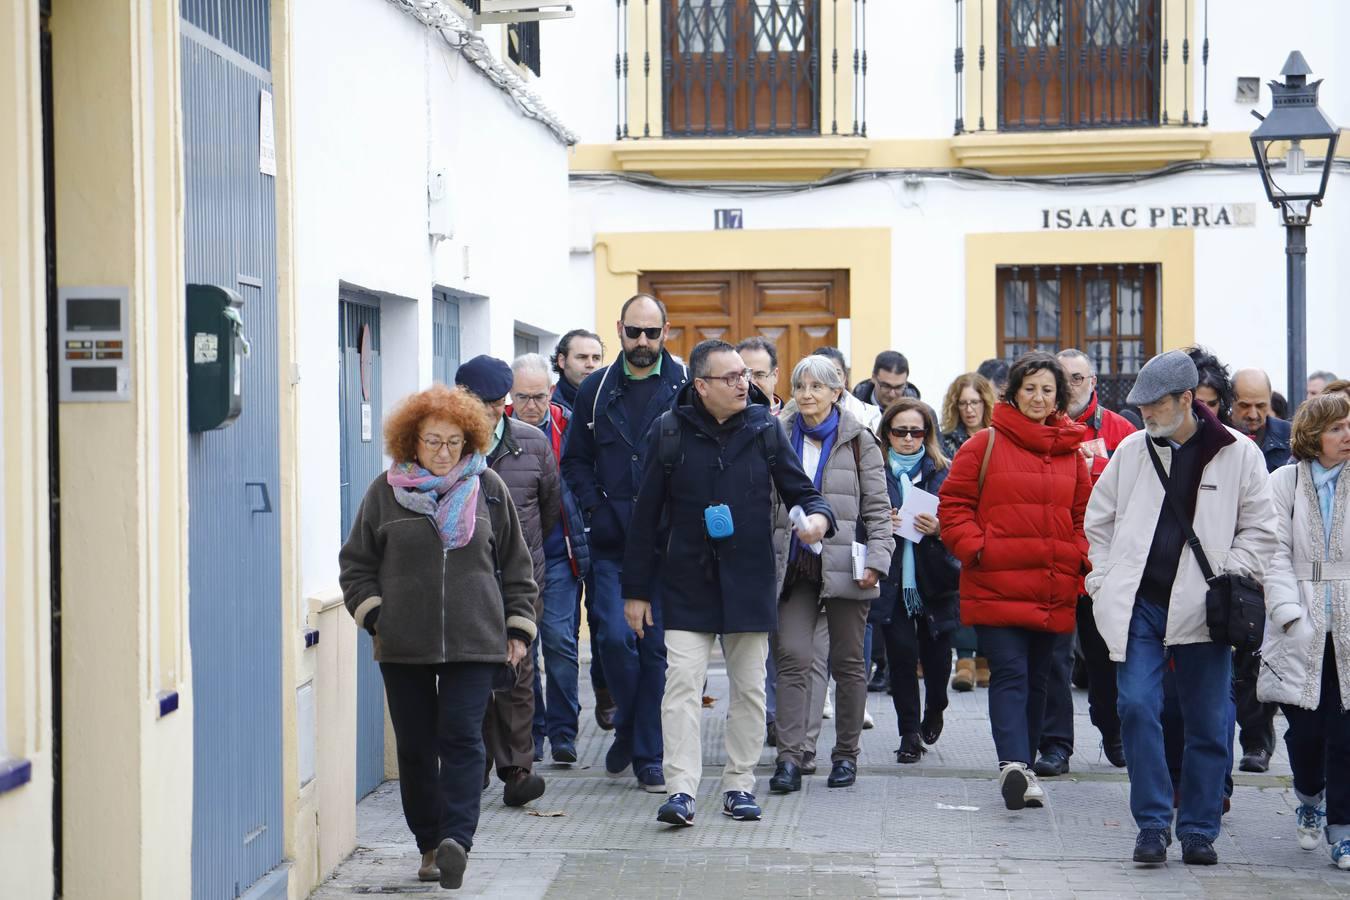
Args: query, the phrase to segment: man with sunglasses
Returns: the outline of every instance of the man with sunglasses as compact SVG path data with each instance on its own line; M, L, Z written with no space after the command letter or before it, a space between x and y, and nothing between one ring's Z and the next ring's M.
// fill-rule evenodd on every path
M1077 348L1067 348L1056 355L1068 379L1068 415L1085 428L1081 452L1088 464L1094 485L1121 441L1136 430L1126 419L1101 405L1096 393L1097 373L1089 356ZM1078 601L1076 634L1088 680L1090 719L1102 735L1102 749L1107 760L1117 767L1125 767L1120 721L1117 711L1116 668L1092 617L1092 599L1082 592ZM1074 657L1074 632L1058 636L1054 649L1037 760L1032 769L1040 778L1067 775L1074 748L1073 704L1071 682Z
M655 297L638 293L624 303L616 327L621 346L621 359L587 376L578 391L563 447L562 473L585 513L592 563L586 589L596 621L598 649L616 709L614 741L606 756L606 771L618 778L631 766L641 788L653 793L665 793L660 705L665 683L666 653L659 614L641 639L625 623L620 581L626 539L642 473L647 435L654 421L668 409L687 378L686 369L664 348L668 327L666 307Z
M798 536L810 545L834 530L831 508L804 471L778 421L772 417L747 365L731 345L718 339L698 343L690 357L691 382L680 390L673 410L658 419L646 440L645 465L631 522L622 580L627 625L643 640L650 640L654 622L662 622L669 666L661 708L665 775L671 798L658 811L658 821L677 826L693 825L694 802L703 768L701 735L702 689L716 636L722 635L731 690L725 739L727 759L721 782L724 815L740 821L758 820L762 815L754 796L756 766L766 737L765 676L770 632L777 628L776 565L772 516L776 497L788 508L800 506L805 514Z

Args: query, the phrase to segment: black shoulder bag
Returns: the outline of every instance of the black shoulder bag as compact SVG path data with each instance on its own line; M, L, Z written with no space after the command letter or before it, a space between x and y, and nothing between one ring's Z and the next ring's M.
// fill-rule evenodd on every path
M1171 488L1170 481L1151 439L1146 439L1148 450L1155 470L1163 486L1166 500L1186 531L1187 541L1209 587L1206 594L1206 622L1212 642L1242 649L1257 649L1262 642L1265 618L1264 587L1252 578L1237 574L1216 575L1212 569L1182 503Z

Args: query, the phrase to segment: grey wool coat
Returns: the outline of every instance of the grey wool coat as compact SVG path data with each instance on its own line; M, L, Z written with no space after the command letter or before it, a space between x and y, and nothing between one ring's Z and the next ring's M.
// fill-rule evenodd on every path
M864 590L854 580L852 566L852 544L859 533L866 535L866 567L885 575L889 570L895 543L890 516L890 504L885 475L885 462L878 440L847 410L840 408L839 432L828 459L821 482L821 492L834 513L836 524L834 535L824 541L822 598L869 599L879 597L880 585ZM791 535L787 507L779 501L775 509L774 545L777 565L776 586L781 596L786 573ZM790 401L778 415L791 444L798 418L796 403ZM859 450L856 463L854 452L855 439ZM807 471L808 479L815 474Z
M434 520L398 504L385 472L376 477L368 489L340 554L340 582L346 606L360 628L373 609L380 608L374 641L375 658L378 662L417 664L456 662L505 663L508 633L529 643L536 634L535 606L538 589L532 576L533 562L507 487L493 470L481 473L474 535L464 547L445 550ZM494 565L494 548L502 579L498 582Z

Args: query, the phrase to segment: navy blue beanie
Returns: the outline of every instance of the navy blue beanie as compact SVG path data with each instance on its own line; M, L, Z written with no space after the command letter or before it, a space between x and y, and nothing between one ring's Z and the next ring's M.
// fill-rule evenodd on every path
M456 384L464 387L483 401L494 401L505 397L510 391L513 385L514 377L511 367L504 361L487 355L479 355L461 365L456 372L455 379Z

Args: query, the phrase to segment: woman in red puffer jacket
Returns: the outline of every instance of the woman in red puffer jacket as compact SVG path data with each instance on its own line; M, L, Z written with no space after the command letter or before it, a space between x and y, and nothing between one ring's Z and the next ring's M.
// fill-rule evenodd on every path
M980 648L990 662L989 711L1000 767L1000 791L1009 810L1043 805L1044 793L1029 768L1039 740L1055 635L1073 631L1082 577L1089 569L1083 519L1091 488L1090 474L1079 450L1084 428L1067 417L1067 377L1055 356L1036 350L1019 358L1011 369L1004 401L994 411L992 427L973 436L958 454L939 496L943 543L961 563L961 623L976 626Z

